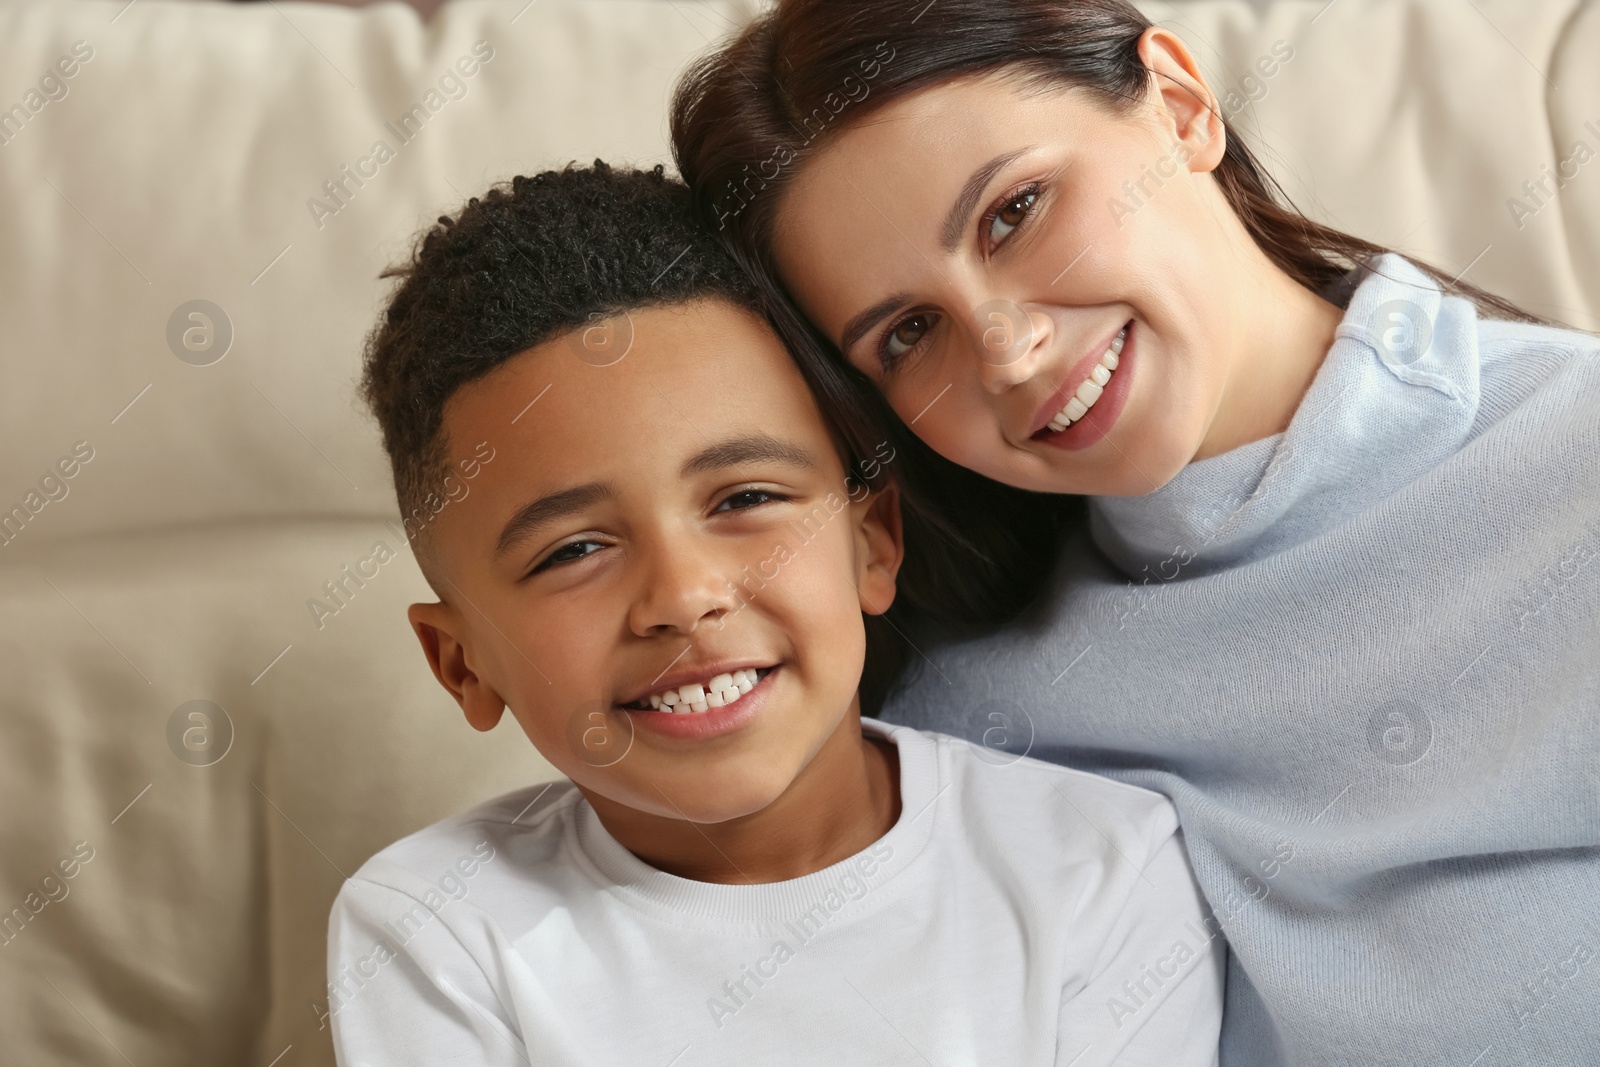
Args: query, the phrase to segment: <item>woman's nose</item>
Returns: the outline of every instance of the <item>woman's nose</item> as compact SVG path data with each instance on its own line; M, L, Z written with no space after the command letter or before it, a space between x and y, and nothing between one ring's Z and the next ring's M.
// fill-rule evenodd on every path
M1048 316L1031 312L1014 301L996 298L977 306L970 315L969 332L979 375L986 389L993 393L1000 393L1031 378L1037 370L1040 356L1045 350L1053 328Z

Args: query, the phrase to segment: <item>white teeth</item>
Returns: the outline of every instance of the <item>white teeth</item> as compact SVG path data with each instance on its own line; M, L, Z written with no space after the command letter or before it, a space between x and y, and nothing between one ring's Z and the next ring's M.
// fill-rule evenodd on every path
M1048 428L1055 432L1060 432L1083 417L1096 403L1120 362L1120 353L1125 345L1127 330L1126 326L1117 335L1090 374L1063 408L1048 422Z
M643 701L653 709L668 713L685 714L705 711L731 704L753 689L760 679L757 669L742 669L737 671L720 673L704 683L691 683L651 694Z

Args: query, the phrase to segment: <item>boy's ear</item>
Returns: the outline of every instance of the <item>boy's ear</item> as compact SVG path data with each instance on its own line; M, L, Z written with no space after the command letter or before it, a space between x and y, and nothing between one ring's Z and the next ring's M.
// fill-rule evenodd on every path
M469 665L464 621L454 607L441 602L412 604L408 609L408 618L433 672L440 683L457 701L470 725L480 731L489 731L497 725L505 709L504 699Z
M856 516L857 568L856 583L862 610L869 615L880 615L887 611L896 596L896 578L904 556L903 530L897 485L890 480L883 488L852 504Z

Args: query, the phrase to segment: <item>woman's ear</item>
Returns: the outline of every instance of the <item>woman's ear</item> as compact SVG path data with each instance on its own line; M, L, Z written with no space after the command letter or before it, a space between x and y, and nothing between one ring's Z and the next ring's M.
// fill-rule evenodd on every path
M1140 59L1152 76L1151 94L1167 133L1173 140L1188 170L1194 173L1208 173L1221 163L1226 146L1226 127L1215 97L1207 84L1195 58L1181 39L1163 27L1153 26L1143 32L1137 46Z
M468 723L478 731L489 731L498 724L505 709L504 701L485 680L478 675L469 662L469 638L461 614L447 603L413 603L408 609L408 618L433 672L440 683L458 702Z
M856 582L861 608L867 614L880 615L887 611L896 596L896 578L904 556L903 530L897 485L889 480L883 488L854 503L857 569Z

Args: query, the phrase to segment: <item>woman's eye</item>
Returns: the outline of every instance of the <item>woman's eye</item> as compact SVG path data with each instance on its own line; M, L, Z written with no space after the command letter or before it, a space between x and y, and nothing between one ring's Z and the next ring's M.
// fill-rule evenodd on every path
M571 562L588 555L606 546L591 539L569 543L561 546L548 556L529 573L534 574L540 573L552 567Z
M714 512L745 510L769 502L784 499L777 494L763 490L745 490L733 494L718 505Z
M894 326L886 336L883 345L883 353L886 365L892 367L895 362L917 346L937 320L935 316L928 314L916 314L903 319Z
M1003 202L995 213L990 223L989 232L990 240L997 243L1007 237L1024 221L1038 197L1037 189L1027 189Z

